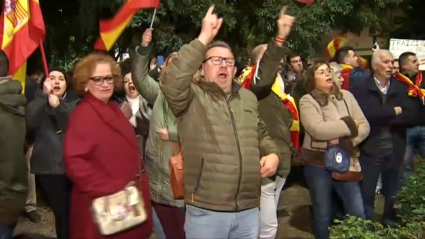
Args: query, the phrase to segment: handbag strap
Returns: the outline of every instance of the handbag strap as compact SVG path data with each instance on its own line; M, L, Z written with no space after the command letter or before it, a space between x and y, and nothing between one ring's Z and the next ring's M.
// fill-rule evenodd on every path
M173 141L172 146L172 156L175 156L179 154L181 150L180 144L178 143L174 143Z
M345 105L347 111L349 115L350 117L351 115L351 114L347 104L344 98L343 101Z

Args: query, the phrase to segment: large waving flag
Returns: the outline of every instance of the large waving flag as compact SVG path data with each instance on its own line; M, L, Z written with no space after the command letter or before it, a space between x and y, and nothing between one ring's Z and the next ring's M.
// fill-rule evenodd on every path
M342 47L347 43L348 39L347 35L338 35L330 42L329 42L325 51L325 53L328 57L332 58L334 57L337 50ZM358 62L360 67L365 68L367 67L367 60L364 58L360 56L358 56Z
M95 49L100 50L105 50L109 51L113 46L119 37L130 22L137 11L141 9L150 8L157 8L159 5L159 0L128 0L120 9L117 13L112 19L104 21L100 21L100 36L95 44Z
M335 56L336 51L346 43L348 39L346 35L338 35L340 36L336 36L331 42L329 42L325 51L326 55L332 58Z
M26 61L30 56L39 46L44 40L46 32L41 10L39 3L39 0L4 0L3 13L2 11L0 22L0 35L1 49L5 51L9 59L10 64L9 69L9 74L14 76L14 79L20 80L24 92L25 87L26 73Z

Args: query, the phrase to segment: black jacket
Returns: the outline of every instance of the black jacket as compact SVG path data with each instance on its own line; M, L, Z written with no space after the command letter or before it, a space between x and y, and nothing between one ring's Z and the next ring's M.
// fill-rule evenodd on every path
M421 97L413 97L414 99L414 104L416 108L415 115L413 121L411 122L411 126L425 126L425 106L420 98ZM406 76L410 78L412 82L416 84L416 78L417 74L416 74L412 76L406 75ZM423 80L422 81L420 87L421 89L425 89L425 79ZM424 75L424 73L421 74Z
M64 169L62 151L62 143L66 129L68 120L70 115L74 110L80 99L76 94L71 91L68 91L65 97L57 108L53 109L48 102L48 95L39 92L33 101L28 106L26 112L27 125L29 133L34 136L34 146L31 159L31 172L34 174L64 174Z
M355 97L364 114L370 125L370 132L369 136L360 146L361 157L365 157L375 159L379 156L378 146L380 133L382 127L389 127L393 140L393 148L396 161L392 162L396 168L400 167L402 162L406 146L406 129L410 124L415 114L414 99L407 94L407 86L394 78L390 78L390 85L386 97L386 101L384 106L379 89L374 80L373 76L366 79L360 80L351 88L351 92ZM402 112L400 115L396 115L394 108L398 106L402 108Z

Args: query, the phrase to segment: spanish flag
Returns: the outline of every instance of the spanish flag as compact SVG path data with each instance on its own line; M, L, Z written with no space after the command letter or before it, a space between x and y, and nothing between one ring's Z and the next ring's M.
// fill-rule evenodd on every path
M425 103L425 90L420 88L422 83L422 74L420 71L416 76L416 78L415 83L411 81L408 77L397 71L395 74L396 79L397 79L401 82L409 86L408 93L409 96L415 97L419 97L421 100L424 105Z
M100 36L95 44L95 49L100 50L104 50L109 51L113 46L119 37L127 26L131 21L133 17L139 9L152 8L157 8L159 5L159 0L128 0L120 9L117 13L112 19L104 21L100 21Z
M44 22L42 15L41 9L39 4L39 0L5 0L0 21L0 35L1 49L5 51L9 59L9 75L13 75L15 80L16 79L21 82L24 93L26 77L26 61L30 56L39 46L40 42L43 42L46 34Z
M341 35L337 36L328 44L326 49L325 52L328 57L332 58L334 57L337 50L341 47L345 45L348 40L347 36L345 35Z
M329 42L325 51L325 53L328 57L333 58L335 57L335 54L338 49L342 47L347 43L348 39L347 35L338 35L340 36L336 36L331 42ZM360 56L358 56L358 62L360 67L363 68L367 68L367 60L364 58Z
M272 87L272 91L279 97L287 110L292 114L293 120L292 124L289 130L290 130L291 142L293 146L299 150L300 148L299 135L300 137L300 129L299 114L293 97L285 93L283 81L280 75L278 74ZM250 90L252 81L255 85L255 83L258 78L257 73L258 65L250 66L244 69L242 73L237 80L241 84L243 88Z

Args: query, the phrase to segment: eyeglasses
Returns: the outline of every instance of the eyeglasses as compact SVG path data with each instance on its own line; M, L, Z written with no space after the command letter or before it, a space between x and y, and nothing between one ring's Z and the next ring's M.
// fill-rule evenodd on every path
M325 73L331 74L334 72L330 69L326 69L328 70L323 70L317 71L317 74L322 75L326 74Z
M214 65L220 65L224 60L226 64L226 65L230 67L233 67L235 64L235 59L233 58L225 58L217 56L211 56L203 61L203 63L207 62L209 60Z
M95 85L99 86L103 84L103 82L105 82L109 84L113 84L117 79L117 77L115 76L110 75L108 76L102 76L90 77L89 79L93 81Z

